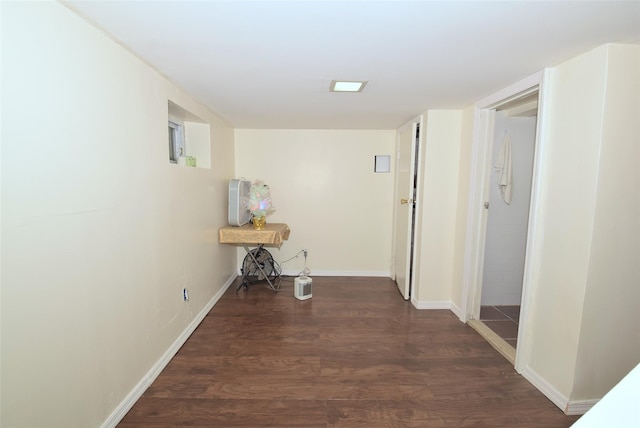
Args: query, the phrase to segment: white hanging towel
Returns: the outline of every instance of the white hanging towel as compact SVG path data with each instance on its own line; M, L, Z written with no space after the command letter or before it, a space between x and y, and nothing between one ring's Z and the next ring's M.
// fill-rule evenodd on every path
M511 145L509 136L505 135L496 160L495 165L494 165L497 177L497 182L502 198L506 204L511 204L512 188L512 172L511 149Z

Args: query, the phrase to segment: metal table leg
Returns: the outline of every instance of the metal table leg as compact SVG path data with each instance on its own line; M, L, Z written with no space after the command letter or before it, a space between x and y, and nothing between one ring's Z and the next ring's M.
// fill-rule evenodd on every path
M270 288L274 291L278 291L280 287L277 287L273 284L264 270L260 264L256 259L251 251L246 244L242 244L244 248L266 280ZM243 272L243 280L242 285L245 285L248 289L248 285L246 279L246 273ZM264 244L260 244L257 248L258 250L263 248Z

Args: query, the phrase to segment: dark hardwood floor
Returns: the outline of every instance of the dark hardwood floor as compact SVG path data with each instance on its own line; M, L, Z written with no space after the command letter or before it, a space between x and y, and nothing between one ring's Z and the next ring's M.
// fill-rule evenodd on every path
M260 283L239 291L232 285L165 369L120 423L120 428L139 427L424 427L569 427L578 417L568 417L515 371L513 367L472 329L461 322L449 310L418 310L402 299L394 283L386 278L340 277L314 277L313 297L305 302L293 298L293 280L284 280L280 292L273 292Z

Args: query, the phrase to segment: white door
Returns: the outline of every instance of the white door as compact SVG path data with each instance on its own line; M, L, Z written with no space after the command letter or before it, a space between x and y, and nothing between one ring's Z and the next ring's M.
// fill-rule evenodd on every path
M416 183L415 177L416 171L417 146L419 127L417 123L411 123L410 126L406 126L399 131L398 146L396 160L396 193L395 208L396 216L394 233L395 237L395 280L402 295L406 301L411 297L411 286L412 278L414 222Z

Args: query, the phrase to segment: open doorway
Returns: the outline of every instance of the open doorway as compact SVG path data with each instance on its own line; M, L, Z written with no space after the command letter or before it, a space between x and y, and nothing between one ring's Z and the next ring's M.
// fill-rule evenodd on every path
M417 117L398 130L396 162L394 217L394 251L393 264L394 278L400 292L405 300L411 300L413 283L415 239L416 201L418 178L418 165L420 134L420 126L421 118Z
M478 102L476 112L472 177L470 197L468 232L465 253L465 267L463 293L463 308L464 320L475 329L520 371L530 346L526 332L531 270L528 255L536 244L532 233L536 225L538 182L540 165L537 159L541 150L540 113L544 108L543 71ZM510 140L512 163L511 199L507 205L498 186L495 166L506 137ZM482 306L494 306L483 310Z
M492 165L489 183L487 219L482 277L479 320L504 342L501 346L514 348L510 352L514 357L517 348L528 226L536 138L538 93L534 92L525 96L496 107L494 114L491 157Z

